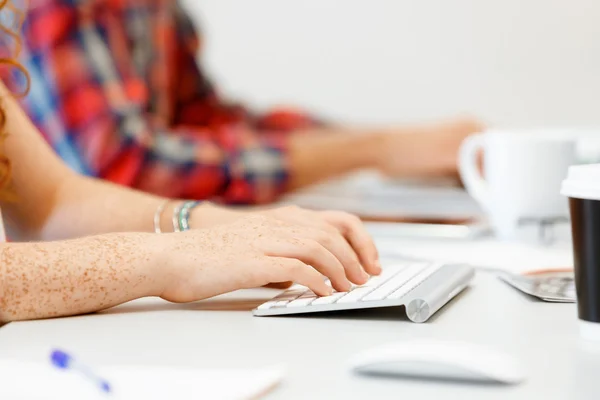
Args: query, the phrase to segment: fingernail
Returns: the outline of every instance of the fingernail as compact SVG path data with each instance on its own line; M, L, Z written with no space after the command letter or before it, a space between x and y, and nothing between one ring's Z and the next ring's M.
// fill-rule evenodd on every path
M376 260L375 264L376 268L380 271L382 271L382 266L380 260Z
M363 279L367 280L371 277L370 276L367 272L363 271L362 273Z

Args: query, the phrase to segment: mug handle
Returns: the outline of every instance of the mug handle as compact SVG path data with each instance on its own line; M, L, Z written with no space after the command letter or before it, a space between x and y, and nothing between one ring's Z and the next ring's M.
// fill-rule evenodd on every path
M477 158L478 150L483 149L484 141L484 134L477 134L466 138L461 145L459 153L459 170L461 178L468 193L486 209L489 205L489 188L487 183L484 179L479 170L477 163Z

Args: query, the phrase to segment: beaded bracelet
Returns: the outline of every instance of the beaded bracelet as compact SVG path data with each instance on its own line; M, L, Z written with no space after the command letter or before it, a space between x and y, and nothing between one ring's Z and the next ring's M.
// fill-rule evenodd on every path
M183 232L184 231L188 231L190 228L190 222L189 222L191 211L202 203L202 201L185 201L182 205L179 211L178 219L179 231Z
M178 205L178 207L177 205L173 211L172 221L174 232L179 232L182 230L180 229L179 216L181 210L186 203L187 202L183 202Z

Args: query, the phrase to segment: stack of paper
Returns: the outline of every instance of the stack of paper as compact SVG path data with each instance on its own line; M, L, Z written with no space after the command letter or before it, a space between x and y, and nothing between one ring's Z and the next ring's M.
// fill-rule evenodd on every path
M64 371L53 368L50 364L35 363L12 360L0 360L0 375L2 379L0 386L0 399L20 400L55 399L67 400L110 399L128 400L141 399L145 400L210 399L227 400L250 399L258 399L274 388L283 378L283 367L274 367L252 370L233 369L215 370L192 369L169 367L117 367L99 368L94 372L110 383L112 391L108 394L103 393L95 382L76 371Z

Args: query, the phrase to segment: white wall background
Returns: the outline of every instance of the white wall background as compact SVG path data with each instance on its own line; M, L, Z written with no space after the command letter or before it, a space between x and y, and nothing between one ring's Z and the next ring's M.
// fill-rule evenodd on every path
M207 42L203 60L226 94L261 108L277 103L293 103L316 110L328 117L352 122L391 123L436 118L464 112L475 114L496 125L527 126L567 125L600 126L600 1L596 0L183 0L205 30Z

